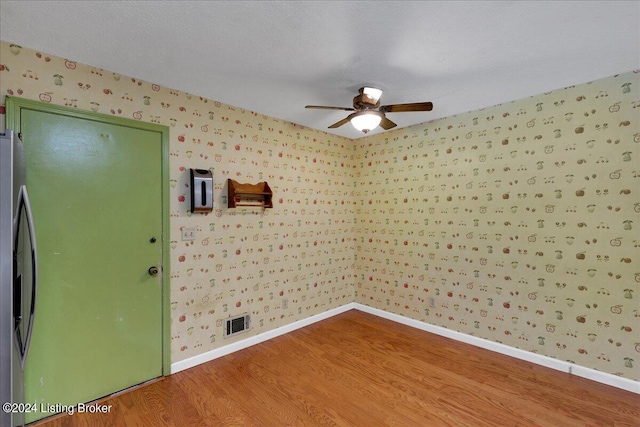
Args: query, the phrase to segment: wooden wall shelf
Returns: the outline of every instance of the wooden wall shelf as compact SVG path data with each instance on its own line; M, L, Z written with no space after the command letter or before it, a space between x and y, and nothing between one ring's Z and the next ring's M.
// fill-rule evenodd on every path
M267 182L262 182L255 184L238 183L237 181L228 178L228 208L245 207L254 207L271 208L273 207L272 196L272 191Z

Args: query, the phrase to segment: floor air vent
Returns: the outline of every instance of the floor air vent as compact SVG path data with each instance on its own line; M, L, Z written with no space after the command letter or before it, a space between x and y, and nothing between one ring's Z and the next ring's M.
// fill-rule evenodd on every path
M224 336L225 338L239 334L246 331L250 329L250 318L249 314L245 314L233 318L227 319L225 323Z

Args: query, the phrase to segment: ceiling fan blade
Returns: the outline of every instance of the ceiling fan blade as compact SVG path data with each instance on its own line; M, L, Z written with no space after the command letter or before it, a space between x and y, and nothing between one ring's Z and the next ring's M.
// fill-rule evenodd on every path
M383 117L379 125L381 127L386 130L388 130L397 126L396 123L392 122L392 121L385 117Z
M312 105L308 105L304 108L311 109L319 109L332 110L351 111L355 111L355 109L353 108L347 107L343 107L323 106Z
M433 108L433 104L430 102L422 102L418 103L394 104L380 107L380 112L406 112L427 111L431 111Z
M332 128L331 129L339 127L349 122L353 116L355 114L351 114L345 118L329 126L328 128Z

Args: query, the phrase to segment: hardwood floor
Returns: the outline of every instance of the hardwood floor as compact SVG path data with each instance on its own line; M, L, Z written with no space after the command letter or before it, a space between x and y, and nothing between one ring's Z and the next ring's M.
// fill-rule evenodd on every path
M640 426L640 396L621 390L440 337L358 311L353 310L288 334L179 373L98 403L112 406L110 413L62 415L36 424L40 427L85 426L89 427L116 426L243 426L404 426L636 426Z

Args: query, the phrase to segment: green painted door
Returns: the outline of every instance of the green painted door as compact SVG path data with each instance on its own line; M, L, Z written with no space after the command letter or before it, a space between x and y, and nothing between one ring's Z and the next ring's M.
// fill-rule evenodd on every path
M27 181L34 214L38 249L40 282L32 344L26 367L26 398L28 402L71 405L96 399L162 375L162 296L161 273L150 275L149 267L162 268L162 133L61 114L23 109L20 116L21 132L26 148L28 174ZM36 413L30 421L52 414Z

